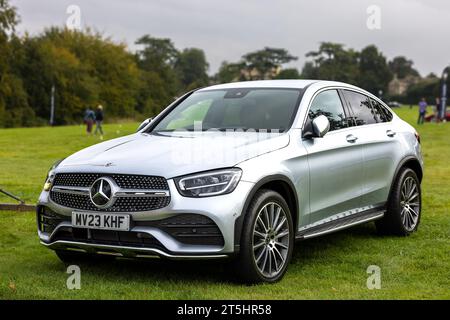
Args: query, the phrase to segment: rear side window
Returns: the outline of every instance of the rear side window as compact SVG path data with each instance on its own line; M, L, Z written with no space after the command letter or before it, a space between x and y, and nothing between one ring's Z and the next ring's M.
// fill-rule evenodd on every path
M377 120L374 112L371 106L370 101L368 97L362 94L351 91L344 90L344 94L345 98L350 105L353 112L353 116L354 124L358 126L377 123Z
M338 93L336 90L328 90L318 94L314 99L310 107L309 114L309 118L312 120L320 115L325 115L328 119L330 123L330 131L341 129L347 127L347 120L344 111L342 103Z
M392 113L379 102L373 99L369 99L371 100L372 107L379 122L390 122L392 119L393 118Z

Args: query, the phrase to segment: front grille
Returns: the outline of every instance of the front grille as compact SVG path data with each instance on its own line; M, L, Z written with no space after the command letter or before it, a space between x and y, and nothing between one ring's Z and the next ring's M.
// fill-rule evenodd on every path
M179 214L179 215L161 220L153 221L136 221L134 222L136 226L150 226L158 228L164 231L182 243L194 245L211 245L224 246L224 240L220 230L213 220L205 216L196 214Z
M92 202L88 193L79 193L75 192L71 193L64 192L60 192L52 190L50 193L51 200L59 205L73 209L92 211L119 212L131 212L156 210L168 206L170 202L170 196L156 196L152 197L146 196L122 196L117 198L112 206L108 208L98 209ZM95 181L101 177L108 177L114 180L118 187L129 190L158 190L169 191L168 183L164 177L139 175L113 174L89 173L57 173L54 179L53 185L63 187L73 187L90 188Z
M54 179L54 185L62 186L81 187L90 187L99 177L111 177L116 182L119 187L126 189L148 189L169 190L168 183L164 177L156 176L135 175L121 174L112 174L90 173L57 173Z
M159 209L167 206L170 202L170 196L160 197L118 197L112 207L101 209L97 208L91 201L89 195L74 194L51 191L50 196L53 201L58 204L67 207L80 210L95 211L118 212L124 212L147 211Z
M79 242L105 245L126 246L136 247L164 249L163 245L155 238L149 234L129 231L119 231L87 229L71 227L61 227L52 238L52 241L58 241L58 240Z

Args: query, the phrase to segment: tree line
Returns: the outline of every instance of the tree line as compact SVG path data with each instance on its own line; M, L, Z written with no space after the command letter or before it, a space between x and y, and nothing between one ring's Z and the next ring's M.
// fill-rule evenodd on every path
M26 35L19 37L14 32L19 20L16 9L5 0L0 1L0 127L30 126L48 124L50 112L50 102L53 87L55 106L54 124L79 123L87 106L93 108L99 104L104 106L109 117L123 118L128 117L137 118L155 114L182 92L197 87L205 86L209 83L208 66L204 52L196 48L177 50L170 39L154 38L148 35L143 36L135 42L139 49L134 53L129 51L126 46L91 30L79 31L56 27L52 27L35 36Z
M336 80L355 84L375 94L386 92L394 74L401 78L420 76L413 66L412 62L404 57L397 57L389 62L373 44L359 52L334 43L322 43L318 49L307 54L308 59L300 73L296 68L281 68L286 64L298 59L285 49L268 47L242 55L240 62L223 62L218 72L212 76L207 75L209 66L204 51L198 48L177 49L172 40L144 35L135 42L138 50L131 52L126 46L91 30L78 31L60 27L51 27L36 36L19 36L14 32L19 20L17 11L5 0L0 1L0 127L32 126L49 124L50 102L53 87L55 106L54 123L59 125L79 123L86 108L102 104L109 118L142 118L154 115L185 91L215 83L245 80L270 79L293 79L302 78Z

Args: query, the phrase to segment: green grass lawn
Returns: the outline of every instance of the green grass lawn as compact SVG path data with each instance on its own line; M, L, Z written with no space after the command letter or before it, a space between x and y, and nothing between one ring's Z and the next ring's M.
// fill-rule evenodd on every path
M289 269L283 280L273 285L244 286L233 282L228 266L224 261L208 262L178 262L155 260L138 261L119 259L107 265L81 264L81 290L67 290L66 285L67 276L66 266L59 261L53 253L40 245L37 237L34 213L0 212L0 299L242 299L411 299L450 298L450 164L450 124L427 124L417 128L421 136L426 168L423 184L423 214L419 231L407 238L377 237L373 223L360 226L320 238L297 243ZM54 161L86 146L99 142L98 138L85 136L82 126L52 128L0 129L0 186L24 198L27 202L34 203L39 195L47 170ZM381 290L368 290L366 284L368 275L366 271L369 264L381 267ZM137 124L105 125L107 139L133 132ZM395 111L404 119L415 124L417 109L403 108ZM0 202L12 202L8 198L0 196Z

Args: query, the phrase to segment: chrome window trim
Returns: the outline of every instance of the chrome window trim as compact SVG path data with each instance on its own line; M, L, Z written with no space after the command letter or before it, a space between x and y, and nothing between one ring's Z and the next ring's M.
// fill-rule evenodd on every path
M319 94L325 91L332 90L338 90L343 89L346 87L336 86L327 86L329 87L324 87L317 90L311 97L306 110L304 118L302 122L301 130L303 131L305 127L306 122L308 118L309 111L313 101L314 101L318 94ZM351 128L352 127L346 127L348 128L344 128L336 130L331 131L328 133L337 132ZM346 112L345 107L340 95L339 96L339 97L341 101L344 112Z
M323 87L317 90L312 96L308 104L302 123L301 129L303 132L305 125L307 119L310 107L317 95L324 91L331 90L344 90L353 91L357 93L362 94L379 102L392 114L392 119L388 122L379 122L375 123L349 127L336 130L330 131L327 135L334 132L338 132L352 128L360 128L368 126L376 125L381 124L392 123L396 115L387 105L374 95L368 92L361 90L357 88L341 86L330 86L326 87ZM344 111L345 113L345 107L343 104ZM344 103L344 102L341 98L341 102Z

